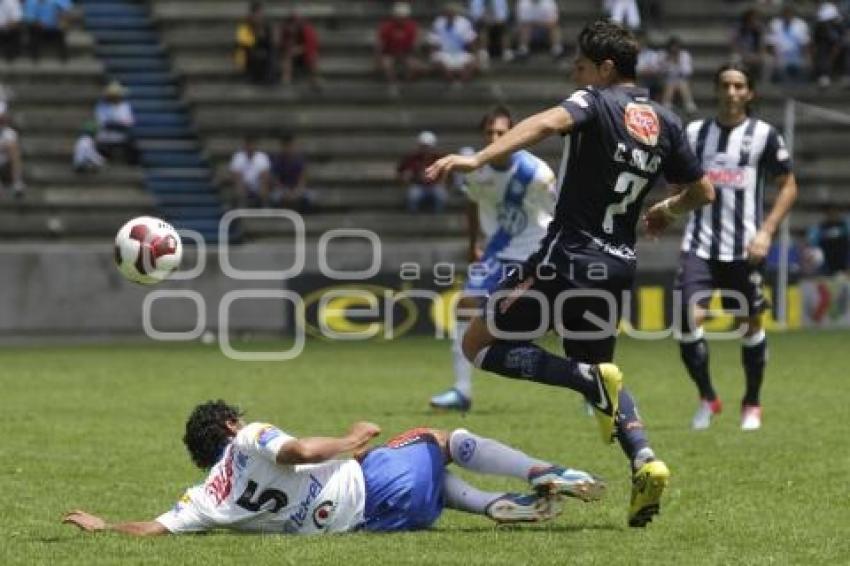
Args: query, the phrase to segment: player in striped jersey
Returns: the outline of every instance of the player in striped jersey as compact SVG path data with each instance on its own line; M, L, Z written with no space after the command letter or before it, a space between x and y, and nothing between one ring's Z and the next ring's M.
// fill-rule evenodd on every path
M715 187L716 201L692 212L683 239L675 288L681 292L682 324L679 339L682 360L699 391L700 403L692 422L693 429L708 429L713 415L721 411L721 403L710 380L708 348L702 327L711 293L720 289L724 309L735 309L737 323L745 328L741 356L746 378L746 389L741 406L741 429L754 430L761 427L760 393L767 356L767 344L760 316L768 305L762 293L762 268L774 234L796 198L797 189L789 154L780 135L772 125L749 115L748 108L755 95L751 76L743 66L736 64L722 66L714 76L719 108L716 118L693 121L687 128L688 140ZM763 216L764 184L769 177L778 186L778 195L768 215Z

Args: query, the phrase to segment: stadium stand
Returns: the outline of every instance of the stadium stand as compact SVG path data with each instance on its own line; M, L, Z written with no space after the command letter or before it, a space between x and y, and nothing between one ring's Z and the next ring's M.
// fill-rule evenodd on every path
M403 211L404 190L395 179L395 164L416 132L427 129L438 134L443 152L478 143L475 126L482 111L496 102L506 102L522 117L560 100L570 91L569 57L554 62L545 52L521 62L492 61L490 71L458 89L450 89L436 75L400 85L400 97L390 94L374 65L374 31L393 3L383 0L319 0L308 2L266 1L268 15L278 23L294 4L318 28L324 89L317 94L305 81L289 86L249 85L232 62L235 24L244 16L248 3L229 0L152 0L148 2L83 0L86 29L70 33L72 57L66 66L48 60L35 67L22 60L0 66L17 96L13 106L27 158L27 182L33 191L20 207L3 207L3 234L23 236L47 236L46 220L53 214L63 220L65 236L109 235L128 212L152 211L158 206L172 216L211 221L228 195L225 166L244 134L256 134L261 149L273 150L279 130L293 130L311 165L309 184L316 189L321 213L310 216L306 227L313 235L335 227L363 227L375 230L387 241L416 237L450 241L463 232L460 195L451 195L448 213L433 217L412 217ZM130 87L139 112L153 121L140 126L145 170L113 165L98 176L75 178L66 166L72 134L85 118L107 74L113 71ZM728 57L731 32L744 6L733 3L686 3L663 1L662 24L650 30L664 39L674 34L686 40L694 61L693 89L702 113L712 109L712 71ZM846 133L827 122L799 118L797 156L801 196L792 221L797 234L814 222L824 201L850 205L850 167L841 152ZM581 24L598 16L596 4L560 1L561 20L568 51ZM802 84L789 91L794 97L822 106L847 109L846 93L837 88L820 91L812 84ZM781 125L785 94L768 83L762 86L760 114ZM244 225L247 238L279 237L287 231L273 221L249 220ZM97 11L123 4L127 28L108 31ZM426 30L441 6L435 2L413 2L413 16ZM540 152L556 169L560 149L555 140L542 146ZM145 48L123 41L142 34L149 43ZM221 198L210 190L207 159ZM131 13L141 18L131 25Z

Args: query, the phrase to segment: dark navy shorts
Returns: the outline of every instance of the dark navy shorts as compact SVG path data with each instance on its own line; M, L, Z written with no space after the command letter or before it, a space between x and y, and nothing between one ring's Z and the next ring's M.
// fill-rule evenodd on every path
M365 521L363 528L370 531L401 531L428 529L439 517L443 509L443 498L442 494L445 472L445 462L443 453L433 436L424 429L414 429L395 438L385 445L370 451L361 462L366 486Z
M555 247L547 264L538 266L532 273L523 273L518 269L501 284L500 291L488 304L488 320L500 332L527 334L531 340L553 328L562 338L565 355L584 363L600 363L613 361L618 326L623 309L623 301L633 288L635 269L635 261L613 255L589 245L571 247L559 245ZM502 339L524 340L527 338L506 336Z
M768 308L769 304L763 292L763 267L744 260L724 261L704 259L692 253L682 252L675 282L675 289L681 293L681 304L688 309L684 313L689 312L694 304L704 308L708 307L713 291L720 289L722 306L727 310L732 309L742 311L749 317L760 314Z

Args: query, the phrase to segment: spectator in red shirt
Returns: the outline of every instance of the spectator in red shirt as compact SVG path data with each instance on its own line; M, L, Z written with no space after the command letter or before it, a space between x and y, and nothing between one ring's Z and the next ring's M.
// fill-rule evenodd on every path
M320 90L321 86L318 74L319 44L318 35L314 26L304 19L297 13L293 13L284 19L281 25L279 37L282 71L282 79L284 84L291 84L294 71L306 72L314 89Z
M418 31L418 24L410 17L411 11L410 4L406 2L396 2L393 7L392 16L381 22L378 29L376 46L378 66L390 85L391 93L397 94L397 68L401 69L405 80L410 80L416 77L423 69L422 63L415 58L415 50L417 46Z
M397 172L399 180L407 186L407 208L409 212L417 212L427 209L437 212L441 212L446 204L447 194L445 187L439 182L428 182L424 176L425 169L443 156L436 150L437 140L436 135L429 131L422 131L417 138L418 146L415 151L403 157L398 165Z

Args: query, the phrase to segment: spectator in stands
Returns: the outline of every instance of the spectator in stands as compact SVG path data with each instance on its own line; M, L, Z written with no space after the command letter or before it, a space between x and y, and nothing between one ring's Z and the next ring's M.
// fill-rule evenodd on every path
M768 55L767 44L760 13L756 8L750 8L743 13L735 30L732 40L733 51L732 56L733 61L742 63L751 69L753 75L760 78L764 78L767 68Z
M547 45L552 56L558 58L564 53L559 24L559 10L555 0L517 0L516 15L518 27L518 44L517 55L523 59L530 54L531 48L537 45Z
M846 26L837 7L832 2L824 2L818 7L817 16L813 34L814 52L813 64L816 78L820 87L825 88L829 86L835 78L844 79L846 74L847 50Z
M271 159L271 190L269 205L293 209L303 214L313 212L315 200L313 193L307 189L307 170L305 157L295 147L295 136L290 132L283 132L279 138L279 151Z
M263 3L256 1L251 3L247 17L236 28L236 42L235 61L237 68L244 72L247 77L251 82L259 84L269 84L273 82L275 77L275 65L272 26L266 17Z
M15 198L20 198L24 196L25 185L23 179L23 161L17 133L10 125L8 107L5 102L0 102L0 189L5 189L8 185L12 188Z
M850 271L850 219L841 213L837 207L831 204L824 207L824 219L818 224L810 228L807 233L808 244L813 247L819 248L822 253L823 259L822 272L827 275Z
M661 101L662 94L664 90L664 53L662 49L657 49L646 33L638 31L636 34L640 47L637 60L636 68L638 84L648 90L652 100Z
M54 47L62 61L66 62L68 58L68 52L66 40L66 31L72 20L72 0L26 0L23 4L23 18L27 27L29 53L34 62L39 60L43 47Z
M780 16L770 21L768 44L776 63L773 72L773 80L777 82L798 82L804 79L807 70L810 48L810 38L809 27L804 20L798 17L792 4L786 3L783 8Z
M97 128L96 122L86 122L81 129L80 135L75 143L72 164L74 171L78 173L96 173L106 165L106 158L97 151L95 139Z
M641 18L643 27L655 27L663 22L663 0L637 0L638 14Z
M322 86L319 76L319 41L318 34L314 26L295 11L285 18L280 27L279 40L281 60L281 71L284 84L291 84L295 71L306 73L314 90L321 90Z
M134 165L138 163L138 152L133 131L135 120L131 105L126 99L128 91L118 80L114 80L106 86L102 97L95 107L95 118L97 125L96 143L98 152L111 160L120 158L129 164Z
M510 45L511 39L509 24L510 11L507 0L469 0L469 13L477 34L478 42L478 65L485 69L491 57L499 57L506 62L513 60L514 55Z
M445 5L442 14L435 19L429 34L428 40L433 49L432 60L438 70L455 85L470 79L477 69L476 59L471 53L477 36L470 21L461 14L462 10L459 4L451 2Z
M22 42L22 29L21 25L22 17L22 12L19 0L0 0L0 47L6 60L11 61L15 59L20 53Z
M270 174L271 164L268 155L264 152L257 150L255 139L251 136L246 136L243 140L242 148L235 153L232 157L229 168L233 185L235 190L236 207L262 207L267 205L270 192L271 178Z
M418 25L411 17L411 10L409 2L395 2L392 11L392 17L385 19L380 23L377 34L376 49L377 64L390 86L390 90L393 95L398 95L397 78L398 74L397 70L401 69L401 76L406 80L414 79L422 69L422 64L415 56L418 34Z
M604 0L604 7L612 21L629 28L633 30L640 28L641 23L640 14L636 0Z
M402 158L397 169L398 178L407 188L407 208L409 212L417 212L428 209L437 212L441 212L446 204L447 194L445 187L438 181L432 183L426 181L424 173L427 167L443 156L436 150L437 140L436 135L429 131L422 131L417 138L418 146L416 150Z
M685 110L689 115L697 112L697 106L693 98L689 81L693 73L692 59L689 52L682 47L680 39L674 35L668 41L661 63L664 75L664 90L662 96L662 104L671 108L677 93L680 98Z

